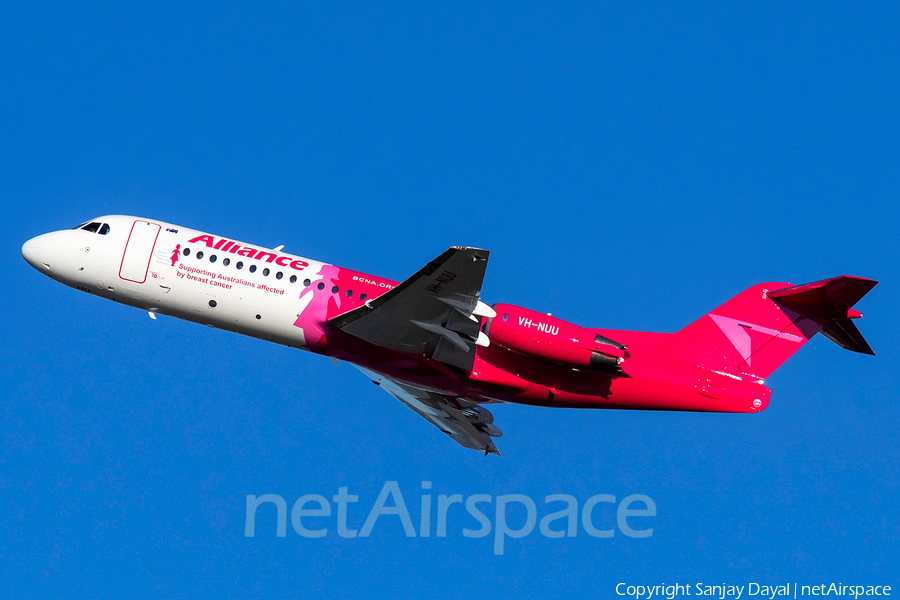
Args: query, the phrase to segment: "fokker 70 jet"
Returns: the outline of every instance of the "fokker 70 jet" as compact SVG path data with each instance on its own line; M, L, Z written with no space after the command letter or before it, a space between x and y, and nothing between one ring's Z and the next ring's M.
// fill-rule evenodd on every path
M555 407L637 409L755 413L766 409L771 392L763 381L818 331L847 350L874 354L852 321L862 315L852 307L878 282L846 275L804 285L765 282L749 288L675 334L587 328L519 306L483 303L480 292L490 252L477 248L451 247L401 283L286 253L281 246L270 249L155 220L119 215L100 217L75 228L43 234L25 242L22 257L38 271L67 286L156 314L168 315L350 362L388 392L465 447L499 455L493 439L502 435L485 404L505 402Z

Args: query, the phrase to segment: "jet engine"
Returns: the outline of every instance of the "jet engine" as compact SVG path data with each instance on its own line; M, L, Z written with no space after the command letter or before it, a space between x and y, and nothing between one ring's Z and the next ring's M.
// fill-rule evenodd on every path
M555 317L520 307L504 304L496 304L492 306L498 315L488 321L486 332L491 342L525 355L551 362L594 370L614 370L629 355L625 346L587 329Z

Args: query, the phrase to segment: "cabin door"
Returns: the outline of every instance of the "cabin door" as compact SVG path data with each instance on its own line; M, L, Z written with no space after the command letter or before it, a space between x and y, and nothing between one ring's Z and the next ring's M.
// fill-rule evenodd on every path
M143 284L146 280L149 265L161 226L144 220L135 220L127 242L120 266L119 275L121 279Z

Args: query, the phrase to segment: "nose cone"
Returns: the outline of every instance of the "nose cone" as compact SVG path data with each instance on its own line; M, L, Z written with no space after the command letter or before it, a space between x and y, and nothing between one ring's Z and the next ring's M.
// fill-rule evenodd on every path
M21 250L24 260L35 269L44 273L48 273L50 269L50 264L48 258L50 248L47 239L48 233L31 239L24 243Z

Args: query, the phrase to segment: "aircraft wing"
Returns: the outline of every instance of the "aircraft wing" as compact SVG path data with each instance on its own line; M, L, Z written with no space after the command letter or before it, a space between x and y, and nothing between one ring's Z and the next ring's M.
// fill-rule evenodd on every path
M474 361L476 345L488 346L488 338L480 330L481 316L494 317L496 312L480 301L481 288L489 255L488 251L474 248L452 247L393 289L369 301L365 305L333 318L329 324L363 340L382 347L403 352L427 356L471 372Z
M500 455L491 437L502 437L502 433L493 423L493 415L485 408L462 398L455 398L416 388L358 366L354 365L383 389L465 447L493 454Z

